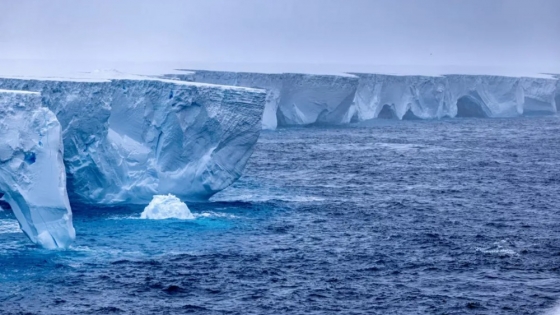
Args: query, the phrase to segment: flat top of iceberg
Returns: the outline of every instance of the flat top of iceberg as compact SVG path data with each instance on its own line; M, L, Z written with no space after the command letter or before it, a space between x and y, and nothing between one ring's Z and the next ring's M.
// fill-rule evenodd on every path
M168 74L185 74L177 69L201 69L212 71L257 73L296 73L322 75L337 75L346 76L350 73L369 73L393 75L437 76L454 74L473 75L489 75L513 77L550 78L556 74L560 74L560 69L546 69L524 66L507 67L473 66L412 65L387 65L327 64L286 64L264 63L230 63L208 62L182 62L178 61L162 62L141 62L101 61L97 60L87 61L50 60L0 59L0 77L35 78L57 80L91 81L95 82L113 79L133 79L134 75L127 75L133 73L145 80L145 76L162 76ZM94 69L118 69L121 73L104 70L100 71L91 71Z
M206 83L192 82L176 80L160 78L151 76L126 73L113 69L108 70L96 70L89 72L81 72L72 74L68 76L34 76L0 75L0 78L11 79L36 80L47 81L78 82L91 82L98 83L109 82L113 80L125 80L148 81L155 81L175 84L185 86L208 87L220 88L229 90L233 90L255 92L263 92L262 90L253 88L233 86L212 84Z
M345 77L356 78L357 76L351 73L341 72L329 72L325 71L324 73L318 72L314 73L304 72L283 72L261 71L263 72L255 71L242 71L218 70L210 70L200 68L202 69L175 69L175 71L179 71L181 75L182 74L194 74L197 72L202 72L206 71L207 72L228 73L251 74L259 74L282 75L302 75L325 76L338 76Z
M17 94L25 94L38 95L41 93L37 92L26 91L16 90L8 90L0 89L0 93Z
M329 65L308 64L304 65L298 64L283 64L279 65L271 64L253 64L249 65L241 64L213 64L197 65L193 63L188 67L179 67L173 68L177 71L194 71L198 70L230 72L275 74L282 73L295 73L321 75L327 75L350 76L357 73L370 74L379 74L399 76L426 76L433 77L458 74L461 75L482 75L512 77L551 78L560 73L560 69L543 69L528 67L505 67L471 66L411 65L337 65L333 64Z

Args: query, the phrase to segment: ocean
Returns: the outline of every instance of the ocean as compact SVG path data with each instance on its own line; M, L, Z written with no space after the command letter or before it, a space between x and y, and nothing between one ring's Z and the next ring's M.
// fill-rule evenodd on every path
M0 314L423 314L552 314L560 295L560 117L525 117L506 119L461 119L414 121L379 120L346 127L287 128L263 133L241 180L205 203L188 204L196 220L140 220L144 206L95 207L73 204L77 240L69 251L47 251L32 245L20 230L11 211L0 211Z

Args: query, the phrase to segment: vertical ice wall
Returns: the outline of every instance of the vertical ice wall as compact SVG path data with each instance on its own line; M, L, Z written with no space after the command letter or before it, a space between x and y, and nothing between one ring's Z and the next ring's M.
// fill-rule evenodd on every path
M75 231L72 224L72 215L66 189L66 176L63 158L62 129L56 117L49 109L41 107L41 102L39 93L0 90L0 193L10 205L24 232L33 242L49 249L68 247L75 238Z
M557 113L555 98L558 80L549 78L533 78L484 75L443 75L439 76L397 75L352 73L351 76L331 75L293 74L287 73L275 74L193 70L182 74L169 76L182 80L263 88L267 90L267 99L265 113L263 119L263 129L273 129L278 126L321 124L342 124L378 118L393 119L435 119L447 117L509 117L523 115L544 115Z
M195 71L189 71L184 74L178 74L168 75L164 77L183 81L198 82L222 85L246 87L261 89L266 91L266 98L262 121L262 125L263 129L274 130L277 126L277 120L276 116L281 94L282 84L282 74L277 74L238 72L231 72L211 71L197 70Z
M287 73L282 75L283 79L282 89L280 95L280 100L277 111L278 125L285 126L319 124L342 124L349 123L351 119L350 111L358 85L358 78L354 76L322 75L298 74L293 74Z
M446 79L442 77L414 76L397 76L374 74L356 74L360 79L354 102L356 110L354 121L362 121L377 118L412 119L416 118L427 119L449 115L450 109L445 102L446 84Z
M168 75L165 77L188 81L230 85L264 89L267 93L266 103L263 118L263 129L274 129L278 126L284 126L318 124L338 124L351 122L351 107L358 84L358 78L352 75L317 75L290 73L253 73L218 71L190 70L183 74Z
M509 117L521 115L542 114L555 114L554 97L558 80L542 78L520 78L499 76L477 75L448 75L436 77L416 76L404 76L369 74L357 74L360 78L360 84L354 102L356 109L355 120L360 121L376 118L410 119L415 118L430 119L448 117Z
M0 79L0 87L41 92L43 103L55 113L62 125L70 196L72 200L97 204L132 203L148 203L155 194L173 194L185 200L205 199L228 186L241 176L244 167L252 153L260 132L266 92L260 90L146 78L137 79L91 80L44 80Z
M559 80L557 82L555 95L555 99L556 113L559 114L560 114L560 76L558 76Z

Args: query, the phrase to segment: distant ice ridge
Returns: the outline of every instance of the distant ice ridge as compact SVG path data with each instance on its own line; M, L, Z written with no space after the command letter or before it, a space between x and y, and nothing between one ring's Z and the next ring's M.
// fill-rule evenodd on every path
M557 80L541 78L518 78L497 76L449 75L438 77L410 76L397 76L358 74L360 78L360 87L356 95L355 101L357 121L361 121L374 118L419 119L428 119L450 117L510 117L522 115L545 114L552 114L556 113L555 97Z
M194 215L190 211L186 204L182 202L179 198L170 194L166 195L155 195L150 203L141 214L141 219L146 219L159 220L175 218L174 219L190 220L195 219Z
M68 180L68 191L70 199L89 204L148 204L154 195L171 193L185 200L203 200L224 189L240 177L247 161L251 155L261 130L261 122L266 94L260 90L130 76L116 79L24 79L0 78L0 88L41 92L42 103L55 114L62 127L64 146L64 159Z
M510 117L522 115L544 115L557 113L560 102L560 86L557 79L547 78L510 77L485 75L404 76L380 74L366 74L356 73L348 75L275 74L190 70L182 74L173 74L166 77L187 81L211 83L260 88L267 90L267 98L263 121L263 129L274 129L278 126L321 124L343 124L379 118L392 119L437 119L447 117Z
M29 237L32 242L49 249L66 248L75 240L75 232L72 222L72 214L66 188L66 176L63 155L62 131L61 126L55 115L48 109L42 107L39 93L0 90L0 196L9 203L24 233Z

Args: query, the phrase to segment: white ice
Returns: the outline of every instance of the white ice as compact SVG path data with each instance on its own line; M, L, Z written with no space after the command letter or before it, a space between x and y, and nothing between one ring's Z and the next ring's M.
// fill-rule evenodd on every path
M529 77L521 76L481 75L400 75L355 73L351 75L322 75L279 73L259 73L193 70L186 70L184 74L173 74L165 76L179 80L262 88L268 92L263 118L263 129L274 129L278 126L285 126L319 124L343 124L379 118L404 119L438 119L446 117L511 117L523 115L552 115L558 112L560 97L560 91L558 79L551 76L537 75Z
M171 193L185 200L204 200L232 184L240 176L253 150L261 131L261 122L266 94L262 90L169 80L101 71L80 79L47 78L43 79L0 78L0 88L35 91L41 92L43 102L56 116L62 127L64 146L64 156L68 177L68 191L70 199L89 204L144 204L149 202L153 195Z
M9 203L24 233L35 243L49 249L66 248L75 240L75 231L72 224L72 214L66 190L66 176L63 155L62 133L61 126L55 115L48 109L41 106L40 94L36 93L0 90L0 193L3 194L3 199Z
M141 215L141 219L161 220L168 219L174 219L189 220L196 219L190 211L187 205L174 195L169 194L167 195L155 195L152 200L149 204L144 210Z

